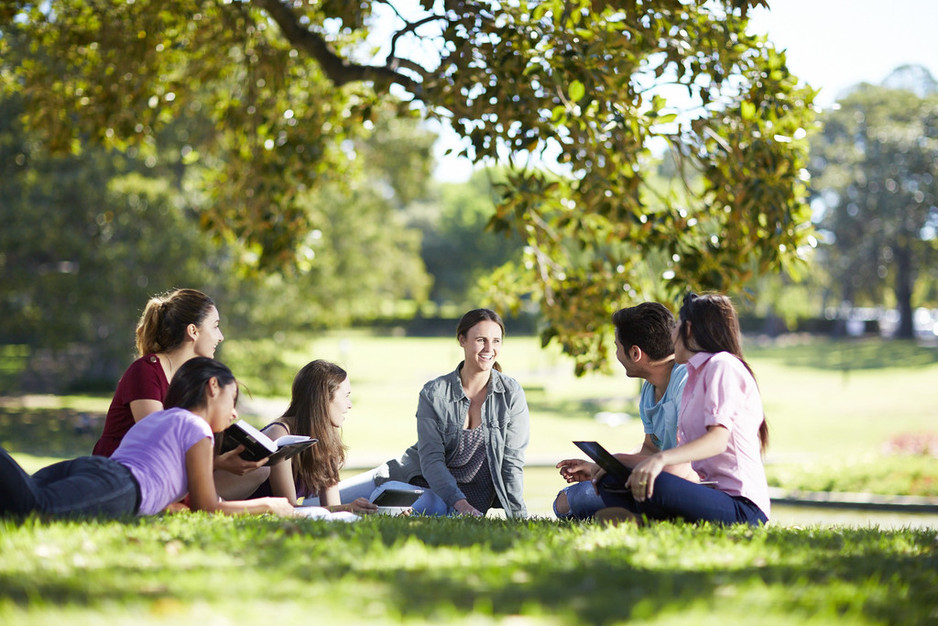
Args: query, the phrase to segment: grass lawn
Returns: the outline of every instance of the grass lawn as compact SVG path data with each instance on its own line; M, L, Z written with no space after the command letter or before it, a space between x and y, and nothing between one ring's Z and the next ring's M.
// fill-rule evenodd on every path
M927 624L938 618L938 534L934 531L856 529L720 528L664 524L642 529L534 521L443 519L368 519L353 524L240 518L212 518L198 513L127 522L43 523L32 520L21 526L0 522L0 619L4 624L165 623L435 623L606 624L630 622L662 624Z
M638 384L620 373L576 379L561 356L539 350L533 337L509 337L500 359L506 371L524 383L531 409L532 433L525 497L536 520L365 519L353 524L181 514L120 522L0 522L0 624L184 623L217 624L312 621L322 623L608 624L630 622L664 624L938 624L938 528L881 527L852 520L844 524L775 524L758 529L662 524L640 529L557 522L548 518L551 498L563 484L553 469L535 467L575 454L571 439L592 437L618 450L636 445L643 435L636 419L613 427L594 418L598 412L634 414ZM903 435L906 448L935 434L938 414L938 358L934 350L881 342L821 343L793 346L751 346L749 352L761 386L773 437L768 459L771 481L786 487L933 494L938 469L932 456L887 454L884 445ZM416 395L425 380L453 369L460 356L454 340L381 338L357 334L293 343L287 367L272 369L247 346L226 342L224 358L250 389L265 389L264 372L293 371L313 357L337 360L351 372L354 408L345 430L352 464L364 467L398 454L414 440L413 414ZM31 469L91 450L108 398L0 397L0 442ZM284 396L257 396L242 403L244 415L258 425L276 416L287 405Z

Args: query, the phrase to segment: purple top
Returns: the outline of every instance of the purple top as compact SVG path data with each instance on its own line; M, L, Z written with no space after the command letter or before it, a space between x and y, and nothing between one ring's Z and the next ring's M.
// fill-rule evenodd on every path
M205 420L185 409L173 408L153 413L134 425L127 433L111 458L129 468L140 486L141 502L137 515L150 515L158 513L170 504L183 498L188 490L186 454L191 447L204 438L214 441L210 427Z
M723 426L730 434L726 449L717 455L691 463L694 469L705 480L716 481L716 487L729 495L747 497L769 517L770 511L770 500L762 458L759 431L764 415L761 399L756 382L739 359L727 352L713 353L698 352L691 356L687 364L688 377L684 388L678 421L677 443L681 445L697 439L706 434L708 426Z

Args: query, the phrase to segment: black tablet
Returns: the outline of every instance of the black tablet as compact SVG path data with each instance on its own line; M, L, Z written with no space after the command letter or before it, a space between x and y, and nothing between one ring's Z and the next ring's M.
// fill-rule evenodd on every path
M577 446L604 470L611 476L623 484L627 481L632 470L623 464L597 442L593 441L574 441L573 443Z

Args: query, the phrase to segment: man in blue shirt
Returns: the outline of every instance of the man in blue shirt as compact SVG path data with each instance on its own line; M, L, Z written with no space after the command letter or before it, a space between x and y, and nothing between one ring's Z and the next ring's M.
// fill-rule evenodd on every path
M644 303L620 310L611 317L615 328L616 356L629 378L643 378L638 410L644 426L645 437L639 450L635 453L615 455L626 465L632 467L648 456L676 445L677 420L680 402L687 376L685 365L675 364L672 337L675 320L670 311L660 303ZM571 485L560 492L554 502L554 513L561 518L587 519L604 506L602 499L597 495L591 479L598 468L594 463L580 459L566 459L557 464L561 474Z

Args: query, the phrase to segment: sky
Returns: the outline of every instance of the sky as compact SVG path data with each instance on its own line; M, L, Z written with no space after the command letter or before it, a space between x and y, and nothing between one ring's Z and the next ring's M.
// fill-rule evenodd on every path
M770 0L770 10L756 9L750 17L750 32L765 34L780 49L786 49L789 71L820 91L815 102L823 108L829 108L846 89L861 82L879 83L896 67L906 64L924 65L938 79L938 0Z
M750 13L750 32L767 35L777 48L786 50L789 70L814 88L821 89L814 102L821 108L830 108L844 91L861 82L878 84L894 69L905 64L923 65L938 79L938 0L770 0L770 10L759 8ZM468 161L442 157L442 151L452 145L452 135L447 134L437 144L438 169L435 176L441 180L465 180L471 171Z

